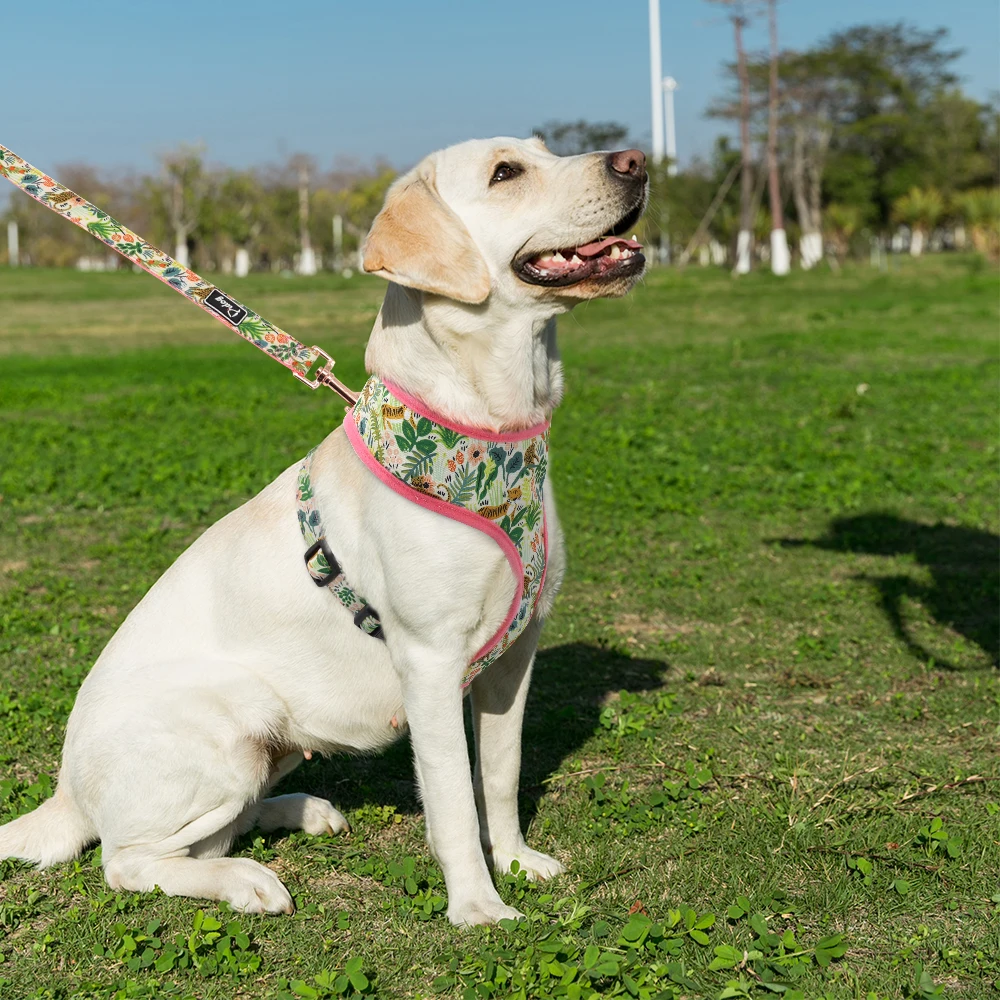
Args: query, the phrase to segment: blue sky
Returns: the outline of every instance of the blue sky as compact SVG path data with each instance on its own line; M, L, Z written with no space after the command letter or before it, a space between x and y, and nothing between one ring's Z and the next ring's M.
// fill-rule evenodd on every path
M255 0L158 3L115 0L86 4L49 0L43 15L31 4L6 4L1 23L6 85L0 103L0 141L45 170L75 161L113 168L153 169L157 153L181 142L204 142L211 162L240 166L276 162L297 150L313 154L325 168L341 155L368 161L379 155L402 167L434 148L477 135L524 134L548 119L620 120L642 141L650 135L646 0L491 1L372 0L278 3ZM1000 5L994 0L783 0L779 8L781 45L802 47L853 23L906 19L924 28L949 27L952 46L966 49L956 66L969 93L982 100L1000 86ZM662 0L663 71L677 77L677 135L681 160L708 151L721 125L704 117L704 108L724 87L720 67L732 54L731 28L718 8L701 0ZM765 46L763 25L749 32L750 47Z

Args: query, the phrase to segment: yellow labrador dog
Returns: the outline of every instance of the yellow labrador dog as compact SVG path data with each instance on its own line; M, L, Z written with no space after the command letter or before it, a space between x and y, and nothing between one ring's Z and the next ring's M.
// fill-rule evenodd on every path
M317 447L312 464L312 486L327 525L327 539L349 581L381 614L384 642L357 629L342 604L306 574L296 504L298 461L254 498L207 530L158 581L123 623L83 684L69 720L57 793L35 811L0 828L0 857L19 857L44 866L68 860L99 839L107 883L114 888L224 900L245 913L292 912L291 896L274 872L250 859L225 857L235 836L255 826L333 833L347 829L345 818L327 801L301 793L265 798L267 790L312 752L375 751L410 729L429 846L445 874L452 923L481 924L519 915L499 899L488 868L506 871L514 859L533 878L560 873L560 862L527 847L519 826L517 805L522 717L539 631L564 575L563 543L549 483L543 492L548 534L548 567L533 614L517 640L470 685L477 750L473 775L463 729L463 671L504 619L517 586L501 548L485 534L409 501L369 472L339 426ZM538 140L499 139L470 141L431 155L394 184L364 246L364 268L390 281L366 351L367 368L458 424L510 433L547 421L563 390L554 319L583 299L626 294L646 266L635 241L622 238L640 216L648 196L644 156L635 150L557 158Z

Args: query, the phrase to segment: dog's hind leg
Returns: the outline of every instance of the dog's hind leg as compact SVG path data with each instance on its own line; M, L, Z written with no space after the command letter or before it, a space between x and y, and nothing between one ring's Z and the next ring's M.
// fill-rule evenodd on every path
M303 793L292 793L263 799L246 810L237 820L236 832L243 835L255 827L266 833L279 829L298 830L314 835L332 835L342 832L349 832L350 828L346 818L327 800ZM272 787L299 765L303 759L302 752L292 752L275 761L268 779L268 787Z
M541 622L535 618L508 651L475 679L472 685L472 714L476 739L475 792L480 825L480 839L489 865L498 873L506 873L515 859L529 879L544 879L565 871L560 861L527 847L519 825L518 796L523 715Z
M327 800L303 793L292 793L262 800L257 807L256 825L265 833L278 829L300 830L313 835L331 835L349 831L350 827L345 817Z
M118 716L99 715L96 696L88 698L68 734L65 770L77 800L87 802L101 840L105 876L110 887L145 892L157 886L166 894L225 900L237 910L253 913L293 912L291 898L277 876L251 859L224 857L238 831L240 818L257 803L272 782L283 719L272 711L273 693L237 667L221 661L207 671L204 664L178 664L155 673L142 688L120 699Z
M166 895L187 896L227 901L234 909L246 913L293 913L294 906L287 890L275 874L267 868L248 858L195 858L188 856L155 857L148 847L123 849L105 868L106 879L112 888L133 891L150 891L158 886Z
M239 826L238 806L227 804L209 812L158 843L147 843L115 849L110 845L105 846L105 879L112 888L133 891L150 891L157 887L167 895L188 896L227 901L233 908L245 913L292 913L294 909L290 895L276 875L264 866L250 859L224 857Z

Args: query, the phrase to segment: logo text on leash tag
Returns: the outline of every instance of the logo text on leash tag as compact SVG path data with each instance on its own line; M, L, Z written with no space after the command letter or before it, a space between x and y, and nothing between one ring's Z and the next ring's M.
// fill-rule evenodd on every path
M237 327L248 315L248 310L216 288L211 291L204 299L204 304L228 322Z

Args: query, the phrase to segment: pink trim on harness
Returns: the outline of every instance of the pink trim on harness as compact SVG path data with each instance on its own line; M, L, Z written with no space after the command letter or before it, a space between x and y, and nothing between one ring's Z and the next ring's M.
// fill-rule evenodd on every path
M349 442L368 469L397 494L425 508L483 532L499 545L515 577L515 595L502 624L474 657L463 679L463 687L514 642L531 618L544 582L548 543L542 491L547 465L547 422L518 432L503 433L465 426L428 411L423 404L395 386L373 377L365 386L354 409L344 421Z
M410 395L393 383L383 379L383 384L398 400L413 411L429 418L435 423L474 439L504 443L512 443L543 435L550 429L550 422L543 422L523 430L511 432L501 432L465 425L451 420L431 410L414 397Z

